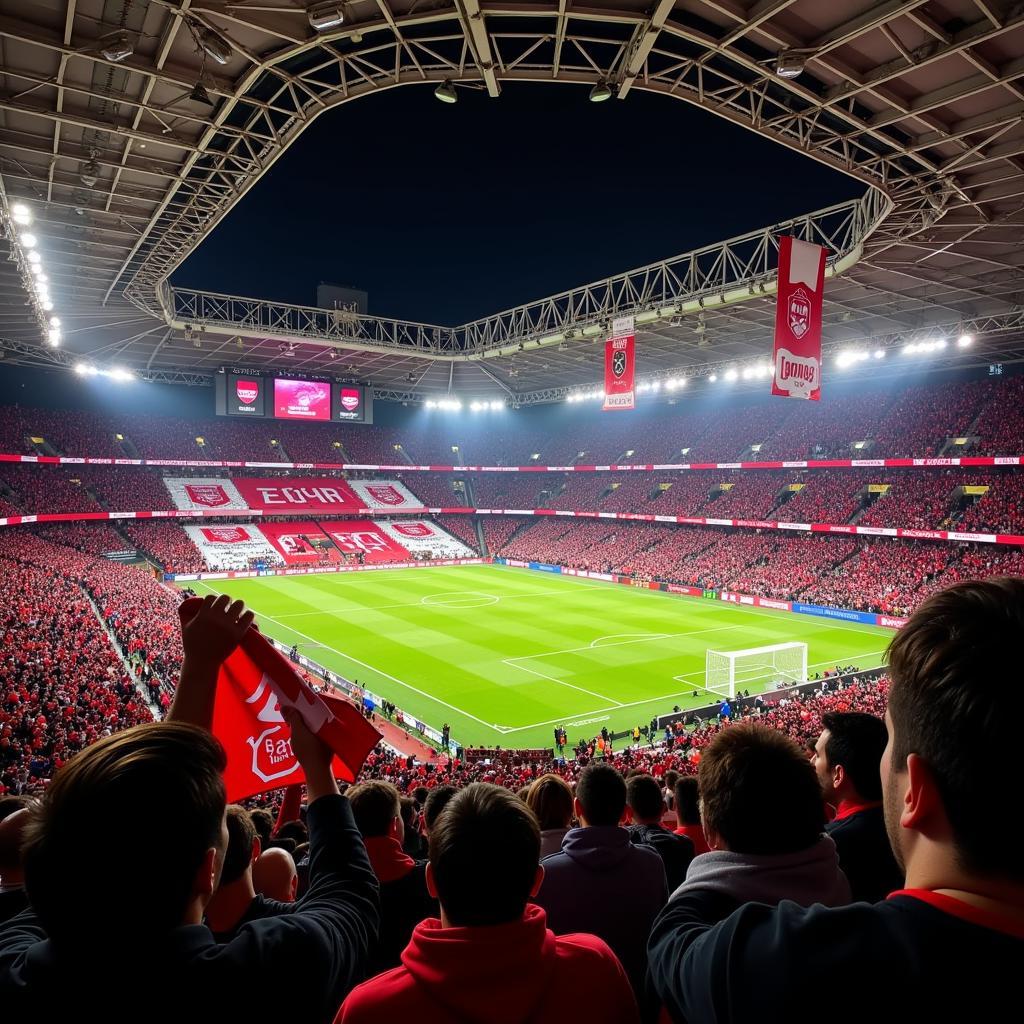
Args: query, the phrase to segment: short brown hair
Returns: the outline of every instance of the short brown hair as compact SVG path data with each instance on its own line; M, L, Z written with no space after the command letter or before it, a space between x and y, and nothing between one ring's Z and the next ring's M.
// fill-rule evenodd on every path
M1024 863L1020 855L1021 830L1012 812L1007 812L1005 788L997 780L1014 777L1018 760L1019 726L1007 701L1008 685L1019 673L1020 639L1024 634L1024 579L1004 577L956 584L925 600L891 642L888 652L891 681L888 707L892 723L891 760L894 771L905 770L907 756L913 753L924 759L935 779L960 857L969 870L1020 881L1024 878Z
M221 846L225 796L222 774L227 763L222 745L205 729L183 723L165 722L140 725L108 737L82 750L58 771L40 803L33 805L23 848L26 890L44 928L53 940L83 943L129 935L134 940L163 933L180 925L192 894L196 875L209 848Z
M706 829L718 833L732 852L760 855L792 853L807 848L816 842L824 827L824 807L821 789L814 768L796 743L780 731L753 723L742 723L724 728L706 748L700 762L698 778L701 797L703 822Z
M350 787L346 792L359 830L364 837L379 837L387 835L395 818L399 816L401 808L400 795L395 786L387 782L379 780L369 780Z
M226 821L228 836L228 843L225 852L220 884L227 885L241 879L252 860L253 845L257 837L257 832L249 812L241 805L233 804L226 808Z
M556 774L548 773L537 778L530 787L527 796L526 802L535 815L541 830L565 828L571 821L573 814L573 791L565 780Z
M457 793L434 824L429 836L429 857L440 903L452 924L456 926L486 926L506 923L521 918L535 881L540 855L540 831L535 817L526 804L504 788L485 783L474 783Z
M651 775L644 773L630 775L627 781L627 801L635 816L643 821L660 820L665 811L665 799L660 783Z

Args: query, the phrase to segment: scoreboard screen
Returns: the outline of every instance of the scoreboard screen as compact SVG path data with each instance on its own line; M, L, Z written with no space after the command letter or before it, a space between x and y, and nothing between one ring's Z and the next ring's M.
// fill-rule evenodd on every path
M269 376L226 368L215 376L215 412L222 416L322 422L340 422L368 424L373 423L373 390L362 385L328 380L314 380Z

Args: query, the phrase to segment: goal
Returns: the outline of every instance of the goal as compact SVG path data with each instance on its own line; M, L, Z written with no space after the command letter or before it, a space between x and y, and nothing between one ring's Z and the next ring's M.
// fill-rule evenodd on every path
M807 680L808 648L805 642L789 642L742 650L728 651L706 650L706 689L718 695L731 698L735 696L737 689L756 685L760 690L767 684L782 682L800 683Z

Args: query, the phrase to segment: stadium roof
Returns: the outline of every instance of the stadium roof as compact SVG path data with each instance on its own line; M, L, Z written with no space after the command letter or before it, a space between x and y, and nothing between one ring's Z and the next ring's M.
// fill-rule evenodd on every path
M568 1L360 0L334 5L344 22L318 33L304 3L260 0L66 0L62 3L0 0L0 255L15 257L0 261L0 347L6 360L31 365L68 364L83 355L166 379L202 383L222 364L333 374L368 381L387 397L417 399L447 392L525 402L549 400L600 380L601 342L614 315L637 314L639 376L706 375L720 365L766 355L773 319L772 281L778 229L827 244L838 273L826 288L826 340L832 349L869 340L872 348L966 330L980 340L970 351L949 347L934 363L1024 359L1024 245L1024 4L998 0L601 0L582 7ZM416 324L173 289L166 279L317 115L334 106L400 84L480 83L497 100L505 82L606 83L620 103L635 89L659 92L699 106L858 178L865 183L865 198L714 246L461 326ZM29 303L23 281L32 275L9 214L18 201L28 205L65 343L56 350L45 343L48 313Z

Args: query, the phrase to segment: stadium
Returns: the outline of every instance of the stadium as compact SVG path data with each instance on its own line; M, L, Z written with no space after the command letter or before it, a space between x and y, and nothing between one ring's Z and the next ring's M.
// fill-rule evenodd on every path
M774 1020L806 1012L836 979L867 978L904 993L885 1006L853 992L839 1019L996 1011L996 994L949 994L946 978L1018 962L1024 919L1016 824L992 841L995 778L1009 778L1024 570L1024 11L1010 0L624 0L585 8L566 3L71 0L34 4L0 0L0 995L18 1019L57 1019L83 991L113 1020L211 1015L192 1000L223 977L238 1010L305 1020L555 1021L597 976L586 1010L634 1020ZM142 960L117 963L130 934L183 980L158 1008ZM287 981L288 995L256 990L266 978Z

